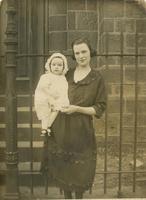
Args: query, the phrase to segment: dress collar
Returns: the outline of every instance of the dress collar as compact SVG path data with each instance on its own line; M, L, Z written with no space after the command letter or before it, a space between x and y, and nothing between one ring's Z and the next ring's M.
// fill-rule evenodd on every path
M97 72L95 70L91 69L91 70L87 75L86 77L81 80L77 82L74 81L74 73L75 69L72 69L71 71L71 75L69 79L69 81L70 81L75 84L78 85L88 85L89 84L97 78Z

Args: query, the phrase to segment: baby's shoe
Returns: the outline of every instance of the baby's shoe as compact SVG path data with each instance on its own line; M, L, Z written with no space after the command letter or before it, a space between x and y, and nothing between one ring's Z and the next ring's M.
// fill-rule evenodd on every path
M48 136L51 136L51 127L49 127L48 126L47 131Z
M42 129L41 131L41 135L39 136L44 136L48 133L47 129Z

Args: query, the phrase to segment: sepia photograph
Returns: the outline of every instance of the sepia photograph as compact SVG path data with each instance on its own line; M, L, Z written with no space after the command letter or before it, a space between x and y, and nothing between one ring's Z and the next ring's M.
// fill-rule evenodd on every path
M0 0L0 200L42 200L65 199L136 199L141 200L146 198L146 0Z

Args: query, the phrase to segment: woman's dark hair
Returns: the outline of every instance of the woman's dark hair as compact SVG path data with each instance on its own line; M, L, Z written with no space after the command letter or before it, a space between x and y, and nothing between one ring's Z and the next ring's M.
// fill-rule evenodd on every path
M74 44L75 45L76 45L84 43L87 45L90 51L90 55L91 57L96 56L96 52L97 54L96 50L92 49L90 42L87 38L77 38L79 39L75 39L72 43L71 45L72 47L72 54L73 52L72 57L75 61L74 49L73 51Z

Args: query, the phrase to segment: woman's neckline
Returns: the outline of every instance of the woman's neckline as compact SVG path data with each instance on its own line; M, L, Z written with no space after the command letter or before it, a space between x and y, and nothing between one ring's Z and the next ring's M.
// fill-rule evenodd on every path
M86 71L88 72L84 74L86 75L82 77L84 78L75 79L75 72L77 72L75 67L73 74L73 82L77 83L82 81L86 79L89 75L91 73L92 69L90 67L89 71Z

